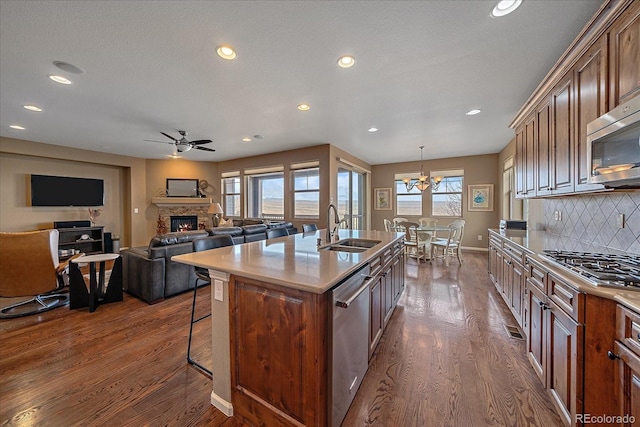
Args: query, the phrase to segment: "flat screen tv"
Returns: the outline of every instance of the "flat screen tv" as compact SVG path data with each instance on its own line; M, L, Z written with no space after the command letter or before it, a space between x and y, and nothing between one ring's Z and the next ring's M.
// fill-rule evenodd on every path
M67 177L42 175L31 175L31 206L104 206L104 181L100 179Z

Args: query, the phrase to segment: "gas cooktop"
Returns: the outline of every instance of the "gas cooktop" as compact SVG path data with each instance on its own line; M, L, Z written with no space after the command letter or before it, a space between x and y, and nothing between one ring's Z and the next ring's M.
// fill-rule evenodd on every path
M621 255L566 251L548 250L544 250L542 257L561 267L579 275L595 286L603 286L628 289L640 291L640 257L627 255Z

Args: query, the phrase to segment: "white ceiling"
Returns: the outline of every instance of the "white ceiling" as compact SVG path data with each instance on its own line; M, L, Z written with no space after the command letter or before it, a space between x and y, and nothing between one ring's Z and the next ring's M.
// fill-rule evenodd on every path
M172 145L144 141L166 139L159 131L178 136L177 129L187 129L190 139L212 139L216 153L192 150L182 157L193 160L219 161L329 142L373 165L416 160L423 144L425 159L499 152L514 135L508 127L515 114L603 2L599 0L554 1L526 0L516 12L500 19L488 16L497 0L451 1L16 1L0 1L0 132L2 136L145 158L163 158L174 150ZM215 54L216 45L230 43L238 52L236 61L224 61ZM65 61L87 70L82 76L66 73L53 66L55 60ZM341 70L335 62L343 54L355 55L355 67ZM74 83L68 87L47 79L51 73L66 76ZM29 103L44 110L34 114L21 107ZM311 104L311 110L302 114L295 107L301 103ZM240 139L259 134L265 138L247 143ZM483 109L480 115L466 117L467 110ZM24 125L25 131L9 129L10 124ZM375 125L377 134L366 131Z

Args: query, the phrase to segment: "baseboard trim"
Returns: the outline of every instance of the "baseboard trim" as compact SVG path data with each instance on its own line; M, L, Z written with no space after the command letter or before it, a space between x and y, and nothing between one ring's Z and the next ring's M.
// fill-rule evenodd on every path
M212 390L211 397L211 404L219 410L228 417L233 417L233 408L232 404L219 396Z
M470 247L464 247L464 246L460 248L463 250L477 252L488 252L488 248Z

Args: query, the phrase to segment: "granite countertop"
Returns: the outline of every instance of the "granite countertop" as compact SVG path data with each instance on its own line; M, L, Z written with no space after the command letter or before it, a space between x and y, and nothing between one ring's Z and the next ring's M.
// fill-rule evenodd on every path
M326 230L319 230L315 232L296 234L290 236L247 243L195 253L190 253L171 257L174 261L262 281L318 294L324 293L374 257L380 254L385 248L404 237L404 233L340 229L339 233L340 239L353 237L381 241L381 243L360 253L352 253L324 250L318 250L317 239L322 238L324 243Z
M542 264L552 273L567 282L571 284L581 292L605 298L614 300L635 311L640 313L640 291L631 291L623 289L608 287L594 285L578 275L561 268L544 258L540 256L544 249L557 249L544 247L549 240L544 231L512 230L505 230L491 229L489 230L512 242L520 246L529 252L531 257Z

